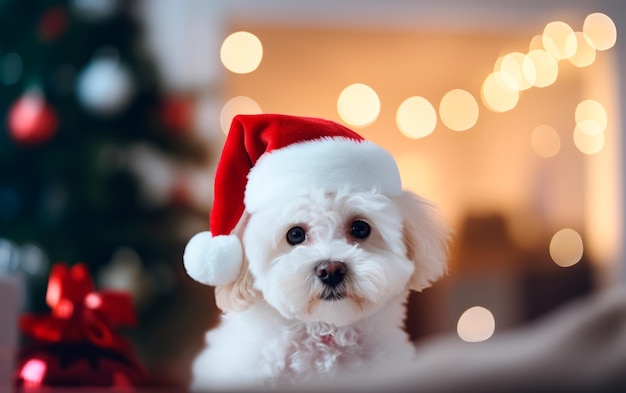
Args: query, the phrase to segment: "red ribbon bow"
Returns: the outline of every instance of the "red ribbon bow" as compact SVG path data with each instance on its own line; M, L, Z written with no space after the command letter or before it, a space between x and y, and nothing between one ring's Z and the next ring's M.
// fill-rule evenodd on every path
M23 333L44 342L57 342L74 343L87 341L99 347L117 350L128 350L128 343L111 328L118 326L134 326L137 322L131 296L127 293L110 291L95 292L93 284L88 269L83 263L79 263L70 268L65 263L58 263L53 266L50 274L46 296L46 301L51 309L50 315L23 315L20 320L20 327Z

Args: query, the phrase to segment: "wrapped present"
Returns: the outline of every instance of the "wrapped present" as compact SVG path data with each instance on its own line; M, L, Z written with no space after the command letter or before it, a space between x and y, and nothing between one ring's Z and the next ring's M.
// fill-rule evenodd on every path
M31 338L31 342L19 351L13 376L15 387L67 386L128 387L146 385L148 378L144 365L137 359L132 344L114 329L123 326L135 326L136 316L131 297L128 293L107 291L96 292L86 265L79 263L70 268L67 264L59 263L53 266L50 274L46 296L46 301L52 311L47 315L23 315L20 320L20 329L23 335Z

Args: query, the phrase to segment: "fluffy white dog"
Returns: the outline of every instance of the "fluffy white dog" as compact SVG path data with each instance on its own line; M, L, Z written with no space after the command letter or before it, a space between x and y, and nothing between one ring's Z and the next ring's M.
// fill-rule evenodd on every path
M220 283L222 270L210 270L211 279L202 281L214 285L217 304L224 313L221 323L206 335L207 346L194 361L192 390L269 387L316 382L372 370L380 372L398 362L407 362L413 355L413 346L404 330L405 304L409 290L422 291L445 272L447 230L437 219L431 204L409 191L384 192L385 186L358 181L332 181L329 186L326 179L332 172L308 178L297 187L278 196L267 190L264 162L262 157L256 165L260 169L249 172L245 194L245 208L234 229L225 238L205 231L192 238L185 253L185 264L190 275L197 279L218 264L226 246L212 247L210 257L197 250L216 239L233 240L242 244L241 261L233 277ZM363 168L363 162L380 163L376 159L359 162L359 158L342 161L340 166L358 164L347 172L349 179L362 170L370 174L377 168ZM308 156L299 143L296 149L282 148L278 154L297 152L298 157ZM300 172L297 163L280 177ZM200 265L196 261L199 252L206 260ZM301 165L312 165L309 159L301 159ZM271 164L272 176L276 176L276 166ZM319 162L323 174L326 163ZM337 162L327 164L337 168ZM254 185L264 183L264 188Z

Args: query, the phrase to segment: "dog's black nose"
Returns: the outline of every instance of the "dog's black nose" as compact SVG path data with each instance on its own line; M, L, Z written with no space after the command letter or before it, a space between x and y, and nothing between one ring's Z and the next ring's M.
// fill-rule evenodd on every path
M317 265L316 270L316 274L320 281L326 285L333 287L337 286L343 280L347 270L346 266L344 263L337 261L323 261Z

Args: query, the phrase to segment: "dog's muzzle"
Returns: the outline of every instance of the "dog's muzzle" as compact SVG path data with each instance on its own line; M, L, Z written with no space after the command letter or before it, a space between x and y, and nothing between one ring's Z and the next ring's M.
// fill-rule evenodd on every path
M343 262L337 261L321 261L316 267L316 274L319 280L323 283L325 287L321 297L324 300L338 300L345 297L345 291L342 284L347 272L347 267Z

